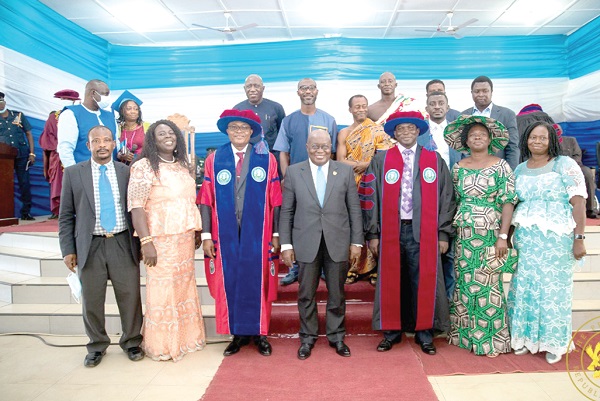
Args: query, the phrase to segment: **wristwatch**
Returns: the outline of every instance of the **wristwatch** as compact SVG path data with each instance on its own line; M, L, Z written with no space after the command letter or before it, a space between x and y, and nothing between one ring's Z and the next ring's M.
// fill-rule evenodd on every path
M575 234L574 239L577 240L583 240L585 239L585 235L581 234Z
M500 233L498 236L499 238L503 240L507 240L508 239L508 235L504 233Z

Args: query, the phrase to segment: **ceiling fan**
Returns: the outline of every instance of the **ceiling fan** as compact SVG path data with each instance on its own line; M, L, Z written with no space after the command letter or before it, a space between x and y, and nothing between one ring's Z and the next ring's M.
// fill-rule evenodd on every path
M452 36L459 40L462 36L457 33L457 31L474 23L479 19L473 18L457 26L453 26L452 23L453 12L449 11L444 19L437 27L437 29L433 30L429 30L417 29L414 31L427 32L435 32L444 33L448 35ZM449 24L444 28L443 24L447 19Z
M225 23L225 27L221 29L222 28L216 28L202 25L193 23L192 25L195 26L207 29L221 32L225 34L228 41L233 41L234 39L233 32L235 32L251 28L258 26L257 22L245 25L240 27L230 26L229 22L231 18L231 12L225 11L224 14L226 22Z

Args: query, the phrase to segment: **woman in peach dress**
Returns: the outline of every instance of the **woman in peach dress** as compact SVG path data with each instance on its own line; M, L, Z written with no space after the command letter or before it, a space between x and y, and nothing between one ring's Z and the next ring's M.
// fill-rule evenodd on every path
M128 207L132 214L133 224L142 245L143 260L146 267L146 307L142 332L144 338L142 346L146 354L155 360L179 360L187 353L202 349L205 344L205 333L195 277L194 254L200 243L201 218L195 203L196 196L194 179L190 175L183 136L175 124L167 120L160 120L149 126L140 159L132 164L128 192Z

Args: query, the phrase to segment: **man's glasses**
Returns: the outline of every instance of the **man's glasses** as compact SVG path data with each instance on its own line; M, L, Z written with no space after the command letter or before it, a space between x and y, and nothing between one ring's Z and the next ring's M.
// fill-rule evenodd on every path
M233 132L246 132L250 130L250 126L249 126L230 125L229 125L227 129Z

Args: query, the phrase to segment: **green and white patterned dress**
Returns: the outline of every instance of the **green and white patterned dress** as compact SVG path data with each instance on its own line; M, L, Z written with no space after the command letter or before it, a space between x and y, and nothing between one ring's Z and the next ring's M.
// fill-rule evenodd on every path
M519 253L518 266L512 279L508 299L509 317L513 349L520 349L525 347L532 353L546 351L556 355L566 354L572 331L571 323L572 305L573 273L575 260L573 254L573 232L575 225L569 200L576 195L587 197L584 179L581 170L575 161L565 156L559 156L543 167L530 170L524 162L515 169L517 195L520 201L513 216L513 223L516 228L513 242Z
M455 260L456 286L450 310L450 326L449 343L472 351L478 355L510 352L510 341L502 281L502 272L509 271L516 261L516 254L511 251L506 259L500 260L495 257L495 244L499 233L503 205L507 203L516 203L517 199L514 189L513 173L506 161L502 159L492 166L481 169L470 169L455 165L452 173L457 202L457 211L453 224L457 230L457 236L455 242Z

